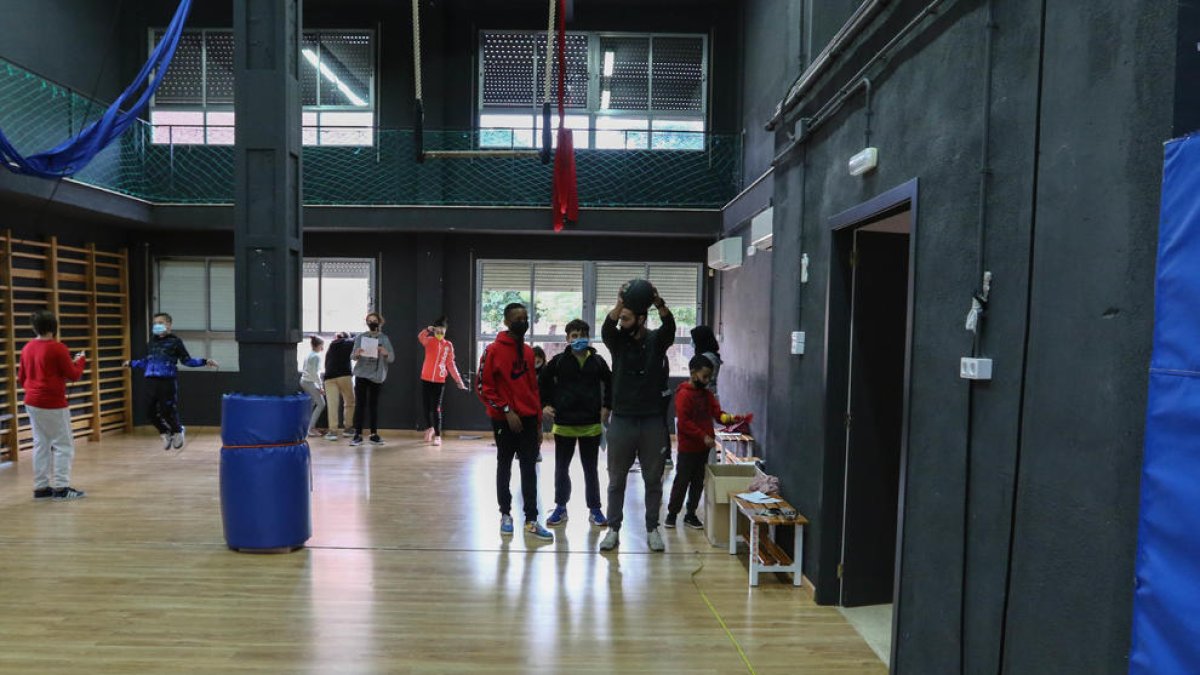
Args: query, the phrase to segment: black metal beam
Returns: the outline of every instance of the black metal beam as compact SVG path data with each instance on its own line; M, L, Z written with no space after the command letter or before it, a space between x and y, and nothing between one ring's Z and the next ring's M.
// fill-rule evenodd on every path
M232 209L235 239L236 328L245 391L258 394L283 395L297 392L296 344L300 339L302 246L301 111L299 91L301 0L234 0L235 111L238 125L235 153L235 204Z

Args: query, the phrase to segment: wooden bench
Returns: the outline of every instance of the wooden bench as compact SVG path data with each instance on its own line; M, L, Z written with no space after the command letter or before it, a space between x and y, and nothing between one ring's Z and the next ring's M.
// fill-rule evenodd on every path
M753 460L754 438L748 434L738 433L728 433L719 431L715 433L717 444L715 462L710 459L710 463L738 463Z
M797 511L785 501L768 504L756 504L737 497L738 492L730 492L730 522L729 553L736 556L738 542L746 539L736 534L738 513L750 520L750 532L748 544L749 556L749 587L758 586L758 576L760 572L793 573L793 585L800 586L802 582L803 529L808 523L806 518L797 512L795 516L771 515L768 510L773 509ZM794 527L793 550L791 556L775 543L776 527Z

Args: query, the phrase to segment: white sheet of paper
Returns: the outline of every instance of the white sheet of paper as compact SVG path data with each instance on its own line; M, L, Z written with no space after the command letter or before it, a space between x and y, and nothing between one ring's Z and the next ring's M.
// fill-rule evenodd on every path
M363 336L360 341L360 348L362 351L362 357L367 358L378 358L378 354L379 342L378 338L374 338L367 336Z
M769 504L781 502L781 499L771 497L760 491L741 493L736 496L746 501L757 504Z

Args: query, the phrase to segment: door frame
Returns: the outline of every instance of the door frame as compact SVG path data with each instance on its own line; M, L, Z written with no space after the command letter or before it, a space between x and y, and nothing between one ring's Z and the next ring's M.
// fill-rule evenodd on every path
M844 242L853 240L853 230L904 210L910 213L909 259L905 337L902 432L900 458L892 621L892 662L895 662L899 631L899 603L903 562L903 550L911 404L912 361L918 221L918 179L914 178L831 217L826 221L829 229L828 260L825 312L825 359L823 366L825 441L822 482L822 512L825 517L822 541L822 567L832 572L821 576L828 580L822 604L840 604L840 582L836 572L841 561L844 514L846 441L845 411L849 385L849 341L850 337L851 287L845 276L849 264L838 255L847 255Z

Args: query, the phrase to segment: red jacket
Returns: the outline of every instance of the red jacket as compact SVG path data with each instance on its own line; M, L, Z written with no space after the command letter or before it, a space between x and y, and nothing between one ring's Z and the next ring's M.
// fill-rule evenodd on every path
M704 442L705 437L715 437L714 420L719 420L726 414L722 412L715 396L707 389L696 389L689 381L679 384L675 397L677 428L677 442L678 452L691 453L707 452L708 449Z
M418 335L418 341L423 346L425 354L421 377L424 381L436 383L444 383L449 375L457 384L462 385L462 379L456 366L453 343L444 339L438 340L429 329L423 329Z
M75 361L71 359L68 349L64 344L55 340L45 340L35 339L26 344L21 351L18 373L18 384L25 390L24 401L27 406L50 409L62 409L68 406L66 395L66 382L79 380L86 366L86 361L82 357Z
M506 406L522 417L541 416L541 406L532 348L523 342L519 343L506 331L499 334L493 343L486 348L480 362L477 392L492 420L504 420Z

